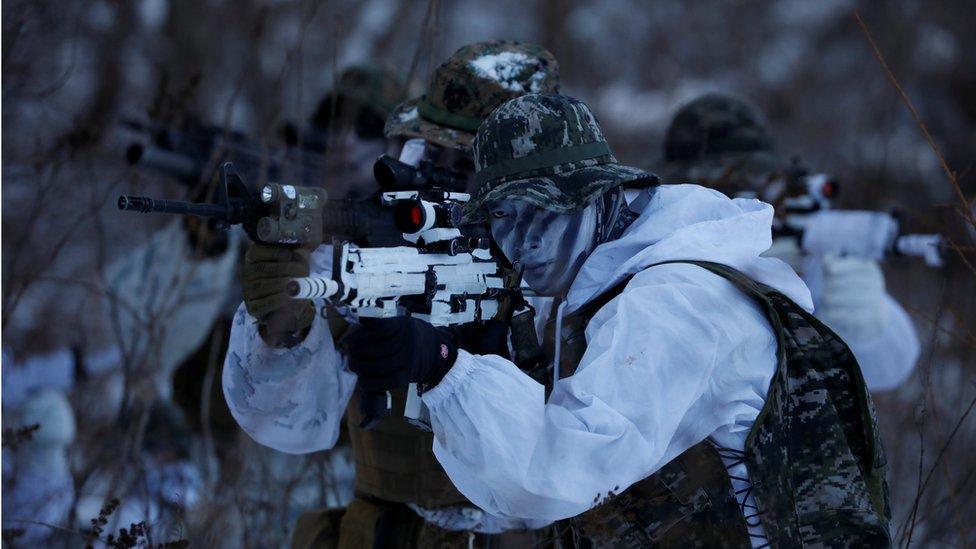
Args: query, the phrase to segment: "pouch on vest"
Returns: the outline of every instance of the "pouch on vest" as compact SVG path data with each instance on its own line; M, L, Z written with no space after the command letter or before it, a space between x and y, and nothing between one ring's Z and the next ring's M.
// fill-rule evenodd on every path
M415 547L418 534L424 521L406 506L388 503L357 497L351 502L342 518L339 531L339 540L338 549L375 549Z
M293 529L290 546L291 549L337 549L339 545L340 524L346 509L340 508L338 509L317 509L306 512L299 516Z
M357 494L397 503L412 503L428 508L470 504L467 499L457 490L433 454L433 434L419 429L409 424L402 416L406 400L406 388L391 391L393 401L392 414L384 418L371 430L360 429L361 412L354 398L347 407L347 419L356 472L355 489Z

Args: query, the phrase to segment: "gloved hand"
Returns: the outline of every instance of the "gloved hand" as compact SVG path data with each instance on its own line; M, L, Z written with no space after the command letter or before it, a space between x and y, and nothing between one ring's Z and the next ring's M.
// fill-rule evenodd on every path
M289 248L258 243L253 243L246 252L242 278L243 295L246 309L259 322L259 332L265 342L271 347L290 347L302 342L316 313L311 300L294 300L286 294L286 284L292 278L310 276L310 253L307 249Z
M822 261L823 284L817 316L847 341L869 341L880 336L888 321L888 312L883 274L877 262L867 259L826 255Z
M457 357L457 346L451 333L447 330L437 328L422 320L410 317L395 317L380 319L362 319L359 328L352 330L342 341L351 370L358 375L360 387L368 391L383 391L418 383L428 388L435 386L452 367Z
M455 332L458 346L472 354L481 355L494 354L509 359L508 339L509 327L504 320L494 318L481 323L469 323L458 326Z

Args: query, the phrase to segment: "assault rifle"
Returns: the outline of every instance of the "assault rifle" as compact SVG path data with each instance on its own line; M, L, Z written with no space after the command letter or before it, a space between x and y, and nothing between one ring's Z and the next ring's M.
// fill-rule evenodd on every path
M283 149L263 148L242 132L191 121L183 131L132 119L122 119L122 125L146 137L132 142L126 148L127 163L173 177L192 189L209 183L215 174L225 176L217 169L228 163L233 164L232 174L218 186L217 203L227 198L228 204L174 205L173 201L154 201L150 198L130 197L124 209L185 214L219 219L223 206L257 203L252 196L257 191L243 182L299 181L302 187L321 187L324 182L323 136L311 130L306 130L305 137L316 136L318 140L306 139L302 149L295 148L293 138L284 137L290 146ZM375 196L364 199L329 199L323 206L324 229L329 236L346 238L363 246L390 246L402 243L401 232L394 226L388 210L380 206ZM399 190L433 187L463 191L463 179L457 172L432 165L431 161L421 160L414 166L383 155L374 164L374 174L382 189ZM240 221L225 220L231 224L244 224L252 239L265 242L255 234L257 219L249 223L241 217ZM278 190L283 186L273 183L260 188Z
M345 237L335 245L331 278L294 278L287 290L295 299L322 299L338 307L346 307L362 319L408 315L417 316L436 326L450 326L488 320L497 316L499 302L518 290L507 289L504 270L491 252L489 239L462 235L460 228L461 207L471 196L457 191L423 184L429 180L459 189L464 181L449 171L421 163L415 166L384 156L374 164L374 173L384 190L378 204L401 239L398 246L368 247L354 237L358 230L356 212L335 211L323 188L266 183L257 194L251 192L229 162L222 166L223 187L217 202L200 204L122 195L117 202L121 210L194 215L216 219L220 228L240 224L252 240L272 244L315 249L329 237ZM389 393L366 393L361 401L366 429L390 413L391 399ZM421 414L418 389L410 386L407 417L417 419Z
M816 255L831 253L856 256L878 260L900 256L909 257L921 257L930 267L940 267L943 262L942 252L945 247L943 239L939 234L903 234L899 216L883 212L854 210L830 210L831 201L839 191L839 184L834 178L826 174L801 175L797 181L805 189L801 194L784 198L782 205L783 214L773 221L773 238L794 238L804 253Z
M488 238L463 237L458 227L461 203L470 199L468 194L437 191L384 192L383 203L392 206L397 223L407 241L413 242L414 246L365 248L346 242L335 246L332 277L293 278L286 289L294 299L322 299L337 307L349 307L361 318L385 318L407 314L441 327L454 326L490 320L498 315L500 301L511 296L514 292L506 287L506 274L492 255ZM362 427L370 428L392 411L392 395L388 392L366 392L361 395ZM422 429L428 424L416 383L408 386L404 417Z

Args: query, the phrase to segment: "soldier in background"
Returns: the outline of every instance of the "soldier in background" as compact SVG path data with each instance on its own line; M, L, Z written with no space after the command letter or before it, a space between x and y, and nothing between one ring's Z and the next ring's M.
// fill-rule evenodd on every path
M375 159L389 149L388 140L383 131L386 119L405 95L405 88L399 77L389 71L368 65L354 65L343 70L338 77L338 81L320 101L309 121L309 126L305 133L306 149L323 153L326 158L325 186L331 197L357 199L371 196L377 189L372 170Z
M345 547L414 547L527 546L537 540L539 533L524 530L547 524L510 519L498 519L482 512L457 491L432 454L433 436L408 424L402 416L406 390L394 392L393 413L368 432L360 428L359 399L351 396L357 379L340 360L334 362L336 344L346 328L341 322L325 322L315 315L311 303L291 300L281 294L289 277L305 275L326 276L330 258L322 246L309 257L275 247L253 244L249 250L243 277L245 301L236 316L223 376L224 390L236 421L257 442L285 452L308 453L333 447L345 409L356 462L356 498L345 512L325 510L301 517L293 535L293 547L328 547L338 543ZM558 90L558 67L551 53L538 46L503 41L477 43L463 47L433 71L425 95L400 104L387 119L385 135L398 143L405 143L400 158L404 162L423 159L453 171L473 184L472 140L481 121L500 103L526 93ZM272 319L284 312L292 321L286 333Z
M103 284L107 298L100 303L115 340L105 347L65 349L20 360L24 367L11 367L5 355L3 394L5 413L54 388L66 391L89 430L112 426L119 417L130 423L147 414L143 453L146 465L146 480L122 498L124 520L158 519L161 506L183 511L199 501L203 482L200 434L203 429L202 402L209 396L207 420L221 464L238 459L233 442L239 431L225 403L220 386L220 368L230 332L230 321L241 299L238 273L244 237L239 231L215 232L195 218L175 219L105 267ZM332 161L320 177L332 196L358 198L377 190L372 174L373 160L387 148L383 130L386 117L403 95L403 86L395 76L371 67L355 66L343 71L335 88L324 96L305 131L311 137L333 136ZM78 516L96 516L112 484L119 481L110 471L98 472L89 480L79 501ZM326 154L325 140L319 154Z
M318 177L332 199L357 199L372 195L377 189L372 170L375 159L387 150L388 142L383 133L383 126L388 115L404 95L404 86L396 74L368 65L353 65L340 72L337 83L321 99L304 129L286 126L283 133L287 146L302 146L303 150L325 157L324 170ZM215 357L220 360L226 351L232 318L240 302L239 263L235 259L234 270L222 273L221 285L229 290L213 292L224 297L219 330L210 334L211 345L195 345L196 352L184 361L176 373L176 399L195 427L201 428L200 404L209 362ZM212 430L220 440L220 447L224 448L238 431L237 426L230 414L219 386L219 369L210 388ZM246 241L241 239L235 250L246 249Z
M855 353L869 388L874 391L894 390L912 374L919 355L919 338L908 314L885 289L884 275L877 261L860 257L841 257L836 255L810 256L802 254L795 238L778 238L766 254L786 261L802 276L813 294L817 317L838 332ZM667 132L664 148L664 159L657 169L663 180L670 183L692 182L713 188L731 196L751 195L775 204L782 198L788 178L793 177L796 167L778 153L763 116L754 106L736 98L717 94L709 94L691 101L677 112Z
M225 480L244 479L240 487L248 497L258 497L251 493L262 489L246 479L253 474L261 474L261 466L269 466L281 483L290 482L299 475L310 487L291 499L286 514L290 517L326 502L330 506L344 506L352 499L354 476L348 434L343 432L335 450L322 458L326 461L324 480L291 456L273 453L262 454L260 459L250 459L240 453L240 447L234 443L240 431L229 410L220 383L220 372L230 336L232 319L241 299L240 274L248 242L241 238L241 261L223 283L229 290L220 320L211 335L210 344L201 346L177 371L175 397L197 431L203 431L202 401L209 387L209 424ZM383 134L383 126L388 115L405 94L403 83L394 73L368 65L353 65L339 72L335 85L322 97L304 128L285 126L283 136L287 146L294 147L302 153L323 158L308 164L322 169L311 178L326 189L331 200L357 200L373 195L378 189L373 176L373 165L377 157L388 149L388 141ZM216 371L209 375L210 362L217 359Z

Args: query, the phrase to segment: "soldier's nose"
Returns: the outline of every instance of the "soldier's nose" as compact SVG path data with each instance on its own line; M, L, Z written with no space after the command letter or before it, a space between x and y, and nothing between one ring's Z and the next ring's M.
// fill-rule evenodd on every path
M529 254L538 252L542 247L542 240L535 238L527 238L523 243L521 247L523 254Z

